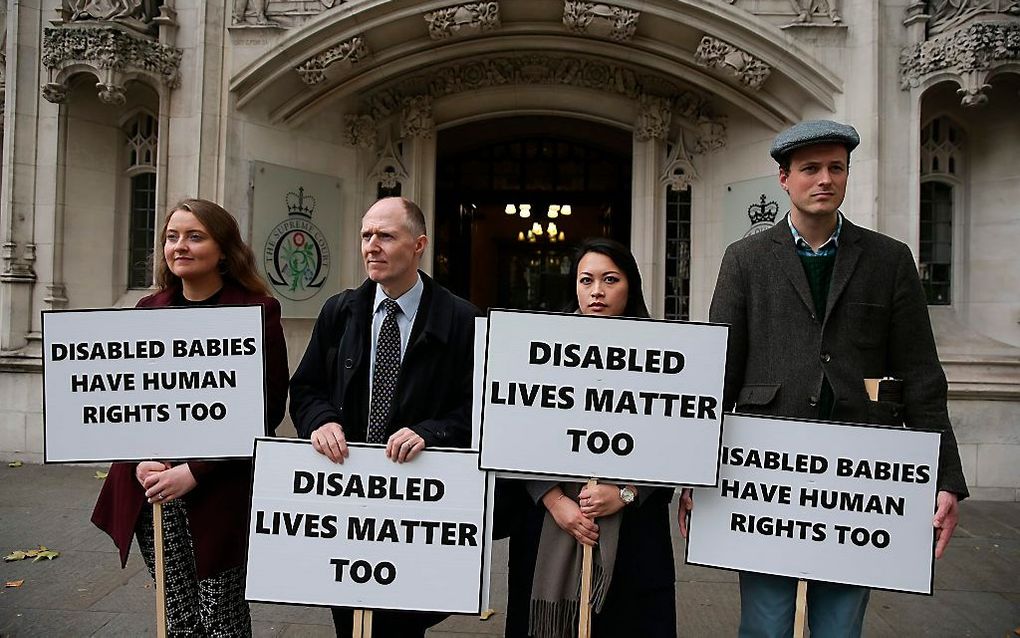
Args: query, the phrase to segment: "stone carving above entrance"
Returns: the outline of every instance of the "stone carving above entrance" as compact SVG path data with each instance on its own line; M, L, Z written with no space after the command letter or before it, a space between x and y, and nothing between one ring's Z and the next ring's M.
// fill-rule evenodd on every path
M639 110L633 133L638 141L647 141L653 139L665 139L668 135L672 117L672 104L668 98L645 95L640 95L638 102Z
M840 13L840 0L727 0L728 4L741 5L749 5L748 10L760 17L770 21L784 29L799 27L844 27L843 19Z
M1020 16L1020 0L929 0L927 9L929 14L927 22L927 32L930 37L962 25L976 17L987 17L991 14L1004 14L1016 16Z
M87 21L113 22L142 33L155 35L161 17L166 17L167 11L172 12L172 2L170 7L161 7L162 3L152 0L62 0L58 13L60 17L56 24Z
M1020 15L1020 3L1003 0L970 1L966 0L938 0L927 5L916 3L910 7L904 23L910 29L915 43L902 49L900 57L900 85L903 90L919 87L927 79L938 73L950 73L961 87L958 91L963 106L978 106L987 102L988 79L998 67L1020 63L1020 21L1016 16ZM927 9L933 12L929 15L919 12ZM920 27L927 22L927 32ZM934 29L938 35L930 35Z
M344 134L345 142L349 145L357 148L370 149L374 148L376 144L376 125L374 120L371 116L365 115L349 115L345 115L344 124Z
M286 28L296 27L323 12L348 3L352 0L227 0L231 5L231 29Z
M300 65L296 69L303 82L309 85L314 85L320 83L326 79L325 72L327 68L338 62L347 61L353 65L368 55L368 50L363 36L359 35L337 44L313 56Z
M608 4L582 1L565 0L564 4L563 23L572 31L583 34L608 38L617 41L626 41L631 39L635 34L640 13L639 11Z
M704 35L695 53L695 60L699 65L723 70L736 77L739 82L754 90L759 90L771 73L771 67L767 64L743 50L716 38Z
M640 114L635 126L635 134L661 139L675 117L681 118L689 129L697 132L694 152L701 153L721 148L726 142L726 119L716 114L706 96L681 86L667 78L608 61L580 57L539 54L521 54L450 63L416 75L403 76L367 93L361 100L360 116L369 116L378 126L393 115L401 115L401 137L415 136L434 128L430 106L435 99L470 91L495 87L549 85L585 88L626 97L639 103Z
M536 54L523 55L480 58L438 66L417 75L403 76L367 94L362 101L362 110L379 121L402 110L405 97L428 95L435 99L454 94L493 87L524 85L554 85L579 87L616 94L636 100L642 95L665 97L672 100L674 113L693 121L702 115L713 116L706 96L680 86L668 78L643 72L612 62L575 56Z
M468 3L440 9L424 14L424 18L428 25L429 36L433 40L441 40L456 36L465 36L498 29L500 25L499 2L486 2Z
M670 148L659 183L674 191L687 191L693 182L700 178L693 164L692 158L686 148L683 131L677 137L676 141L670 144Z
M401 113L400 132L401 139L416 138L422 138L427 139L431 137L435 126L432 114L432 97L428 95L418 95L404 99Z
M182 55L181 50L138 34L118 24L99 24L92 22L43 29L42 61L48 72L48 82L41 88L44 98L52 102L62 102L66 97L68 75L85 70L96 76L100 99L106 104L119 105L125 103L125 85L128 80L140 77L148 79L154 85L173 89L179 85L179 67Z

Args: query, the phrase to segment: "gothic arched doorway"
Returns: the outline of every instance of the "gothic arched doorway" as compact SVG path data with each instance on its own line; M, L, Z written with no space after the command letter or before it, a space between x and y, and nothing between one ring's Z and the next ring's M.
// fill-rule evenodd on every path
M483 309L494 307L559 310L569 298L573 287L567 275L570 257L578 242L590 236L609 236L627 245L630 241L631 207L631 135L628 131L596 123L560 117L529 116L480 121L445 129L438 134L434 270L437 280Z

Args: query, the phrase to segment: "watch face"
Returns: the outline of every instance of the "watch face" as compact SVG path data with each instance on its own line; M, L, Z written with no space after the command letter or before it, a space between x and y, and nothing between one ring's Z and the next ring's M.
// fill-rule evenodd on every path
M635 497L634 493L629 487L621 488L620 493L621 500L626 504L632 503Z

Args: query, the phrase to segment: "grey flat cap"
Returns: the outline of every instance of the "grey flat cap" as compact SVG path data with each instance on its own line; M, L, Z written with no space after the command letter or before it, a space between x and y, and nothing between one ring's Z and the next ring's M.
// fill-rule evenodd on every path
M801 122L783 131L776 136L770 149L770 154L779 164L795 149L810 145L825 143L836 143L844 145L850 154L859 144L860 140L859 134L852 126L829 120L813 120Z

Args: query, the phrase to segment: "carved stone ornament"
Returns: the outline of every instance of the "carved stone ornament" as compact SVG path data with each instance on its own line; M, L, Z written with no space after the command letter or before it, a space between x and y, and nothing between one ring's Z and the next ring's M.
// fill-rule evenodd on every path
M432 97L428 95L419 95L405 98L401 114L400 135L402 139L419 137L427 139L431 137L435 126L432 114Z
M801 27L826 27L843 26L843 20L840 14L839 0L787 0L783 3L790 8L785 11L773 3L766 4L759 1L743 0L746 4L750 5L749 9L758 16L767 17L774 17L785 22L780 28ZM737 4L738 0L726 0L730 4Z
M695 53L695 61L702 66L723 70L734 76L741 83L754 90L759 90L771 73L771 67L767 64L743 50L716 38L704 35Z
M3 265L0 271L0 282L7 283L33 283L37 279L34 267L34 263L36 259L36 244L28 243L24 244L20 259L17 254L17 243L9 241L0 246Z
M368 115L357 115L347 114L344 119L344 132L345 142L349 145L356 148L371 149L375 147L376 143L376 124L373 118Z
M563 22L571 31L588 35L604 37L617 41L626 41L631 39L635 34L640 15L639 11L608 4L569 0L565 0L564 5Z
M479 2L448 7L424 14L424 18L428 25L429 36L433 40L441 40L456 36L461 36L498 29L500 24L499 2Z
M226 0L231 6L231 29L290 28L299 26L323 12L344 4L348 4L353 0Z
M402 162L400 148L388 133L381 147L376 161L369 175L369 181L387 190L395 189L400 183L406 181L410 175Z
M326 69L337 62L346 61L352 64L356 63L368 55L368 50L363 36L358 35L337 44L321 52L310 58L296 68L297 73L306 84L313 85L320 83L326 79L325 73Z
M1020 15L1020 0L930 0L927 7L929 12L927 23L927 33L929 37L936 35L963 25L976 18L986 17L990 14L1004 14L1016 16Z
M668 136L672 115L672 106L669 99L661 97L642 95L638 101L639 110L633 133L638 141L647 141L653 139L664 139Z
M68 75L86 70L98 78L99 98L106 103L117 105L124 103L126 81L145 77L154 84L173 89L179 85L179 67L182 55L181 50L134 33L116 24L85 23L43 29L42 61L48 72L48 82L41 88L44 98L52 102L61 102L66 96Z
M673 191L687 191L693 182L700 179L685 145L683 132L681 132L674 143L672 143L663 171L660 177L660 183Z
M945 33L903 49L900 56L900 85L903 90L918 87L925 78L937 72L949 71L956 77L961 86L958 92L962 97L963 106L976 106L987 102L987 97L983 92L988 88L987 79L996 66L1020 62L1020 23L1000 21L972 24L968 27Z
M427 94L434 99L486 88L541 85L578 87L623 96L637 101L642 95L668 98L673 105L672 114L694 122L701 117L713 118L709 101L704 95L683 87L666 77L642 72L630 67L603 60L561 55L523 54L514 56L479 58L434 67L418 75L407 75L383 85L363 98L361 112L369 114L378 122L403 109L405 98Z
M723 148L726 143L727 129L724 115L716 118L702 117L698 119L697 124L698 135L694 147L694 153L699 155Z
M110 21L145 34L155 35L158 22L161 16L160 4L152 0L62 0L62 6L58 11L63 23L80 22Z

